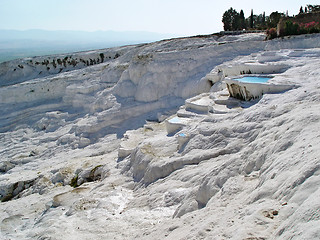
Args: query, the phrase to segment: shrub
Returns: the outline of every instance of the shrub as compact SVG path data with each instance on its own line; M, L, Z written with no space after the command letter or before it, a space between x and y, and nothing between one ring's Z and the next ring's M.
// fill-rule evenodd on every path
M304 27L305 27L305 28L308 32L309 33L319 33L320 27L319 22L311 21L313 22L306 23Z
M70 186L74 187L74 188L78 187L77 180L78 182L78 175L77 175L71 179Z
M319 33L320 31L319 29L314 27L315 28L312 28L308 31L312 34L313 33Z
M100 53L101 62L104 62L104 59L105 57L103 53Z
M267 30L267 39L271 40L272 39L273 39L277 37L277 32L276 28L271 28Z
M319 33L320 31L320 26L318 22L313 21L308 23L303 23L299 24L299 34L317 33Z
M298 35L299 33L299 25L296 23L291 22L293 21L287 21L285 24L285 35Z
M306 23L304 27L307 29L310 29L315 28L315 27L318 23L314 21L311 22L307 23Z

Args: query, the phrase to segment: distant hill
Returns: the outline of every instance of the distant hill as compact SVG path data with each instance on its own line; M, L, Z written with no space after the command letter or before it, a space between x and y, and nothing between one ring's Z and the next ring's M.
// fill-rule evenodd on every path
M82 31L57 31L35 30L20 31L16 30L0 30L0 62L25 57L29 57L60 53L64 53L87 50L112 47L117 46L131 44L150 42L173 37L172 35L147 32L129 31L125 32L105 31L86 32Z

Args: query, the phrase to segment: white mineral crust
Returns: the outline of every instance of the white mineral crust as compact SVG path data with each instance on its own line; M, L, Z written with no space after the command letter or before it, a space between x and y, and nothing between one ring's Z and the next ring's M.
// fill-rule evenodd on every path
M266 41L264 34L247 34L243 35L219 37L215 36L174 39L139 45L72 54L23 59L0 64L0 199L0 239L185 239L320 239L320 38L319 34ZM257 69L261 66L273 67L271 84L289 84L297 87L275 94L266 94L254 101L244 102L229 98L223 77L239 75L241 71ZM165 122L175 118L184 122L168 134ZM104 62L98 60L103 52ZM63 60L66 56L65 65L56 59Z

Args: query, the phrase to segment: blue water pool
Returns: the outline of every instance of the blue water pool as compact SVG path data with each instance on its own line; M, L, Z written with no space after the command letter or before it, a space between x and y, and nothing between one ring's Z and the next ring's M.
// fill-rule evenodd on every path
M241 81L239 82L254 83L264 83L271 79L270 77L261 77L249 76L245 76L247 77L243 77L234 79L233 80Z
M179 117L175 117L171 119L168 121L171 123L181 123L181 121Z

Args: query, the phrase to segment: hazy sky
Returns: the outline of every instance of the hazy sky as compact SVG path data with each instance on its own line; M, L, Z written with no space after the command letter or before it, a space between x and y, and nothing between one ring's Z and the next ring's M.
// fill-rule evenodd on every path
M274 11L286 12L287 9L290 15L297 14L301 6L308 4L320 4L319 0L310 0L306 1L302 0L223 0L117 0L0 0L0 29L11 29L22 30L33 29L56 30L79 30L90 31L103 30L126 31L146 31L164 33L170 33L182 36L188 35L205 34L221 31L224 28L221 21L223 13L231 7L235 8L239 12L242 8L247 18L250 14L252 8L255 14L261 14L264 10L267 16Z

